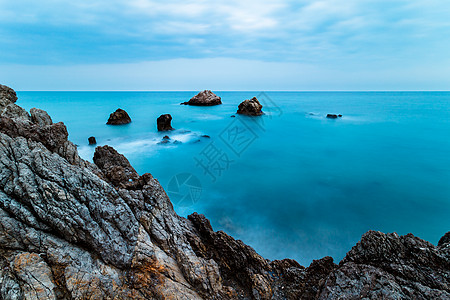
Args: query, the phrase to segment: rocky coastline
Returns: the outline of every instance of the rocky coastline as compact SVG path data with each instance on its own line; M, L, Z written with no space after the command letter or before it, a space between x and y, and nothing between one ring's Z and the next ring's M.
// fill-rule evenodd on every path
M15 103L17 99L16 92L0 84L0 299L450 299L450 231L434 245L411 234L400 236L395 233L367 232L337 265L330 256L314 261L307 268L290 259L270 261L257 254L251 247L221 231L214 231L206 217L196 213L184 218L177 215L162 186L150 173L139 175L125 157L109 146L97 146L94 156L94 164L80 158L75 145L69 141L66 126L61 122L55 124L44 110L32 109L29 113Z

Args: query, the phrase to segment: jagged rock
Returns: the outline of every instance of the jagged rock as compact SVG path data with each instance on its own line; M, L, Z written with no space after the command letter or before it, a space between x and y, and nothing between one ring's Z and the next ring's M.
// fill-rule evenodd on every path
M168 131L173 130L172 125L171 127L172 116L169 114L164 114L157 118L157 127L158 131Z
M216 95L210 90L204 90L192 98L187 102L180 103L184 105L203 106L212 106L222 104L221 99L222 98Z
M450 231L448 232L442 237L441 238L438 243L439 248L440 247L443 247L445 245L450 244Z
M253 97L253 98L249 100L245 100L241 103L239 104L237 113L240 114L248 115L253 116L258 116L263 115L263 114L262 110L261 112L262 106L259 102L256 97Z
M3 85L0 84L0 108L6 107L5 106L16 102L18 98L17 97L16 92L11 88L7 86Z
M39 126L52 125L53 123L51 118L46 111L39 109L35 108L31 108L30 113L32 122L39 125Z
M220 231L214 231L206 217L195 213L185 219L176 214L168 197L158 181L149 172L140 176L125 157L109 146L97 147L92 164L79 158L76 147L67 146L67 130L62 123L50 124L24 119L18 111L16 115L0 116L0 299L268 299L450 299L450 259L449 232L439 241L439 248L412 235L401 236L369 231L337 266L330 257L315 261L306 269L291 259L270 261L259 256L252 248ZM0 102L10 106L14 100L1 96Z
M118 108L115 112L111 113L109 118L107 122L107 124L112 125L120 125L127 124L131 122L131 119L128 114L125 110Z
M97 144L96 139L94 136L92 136L88 138L88 141L89 145L93 145Z

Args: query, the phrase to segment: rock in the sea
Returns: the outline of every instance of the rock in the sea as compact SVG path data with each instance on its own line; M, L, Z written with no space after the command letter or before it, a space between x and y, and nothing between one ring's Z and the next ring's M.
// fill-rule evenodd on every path
M88 138L89 145L93 145L97 144L96 139L94 136L92 136Z
M222 98L216 95L211 91L209 90L204 90L192 98L187 102L180 103L185 105L202 106L212 106L222 104L221 99Z
M170 140L170 137L167 135L166 134L163 138L163 140Z
M331 119L335 119L338 118L338 115L334 114L327 114L327 116L326 117Z
M93 164L80 158L74 145L67 140L67 130L63 123L49 124L26 119L21 111L13 109L8 115L0 115L0 299L272 299L450 299L450 238L448 233L435 246L410 234L403 236L372 231L367 232L338 265L329 257L316 260L307 268L290 259L270 261L258 255L254 249L222 231L214 231L206 216L194 213L186 219L177 215L166 193L158 181L149 173L139 175L126 158L110 146L96 147ZM2 108L14 104L15 99L0 94Z
M249 100L245 100L241 103L239 104L237 112L239 114L241 114L253 116L258 116L263 115L262 108L263 107L259 102L256 97L253 97L253 98Z
M128 114L125 110L118 108L115 112L111 113L109 118L107 122L107 124L112 125L120 125L127 124L131 122L131 119Z
M173 130L172 125L171 127L172 116L169 114L164 114L157 118L157 127L158 131L168 131Z

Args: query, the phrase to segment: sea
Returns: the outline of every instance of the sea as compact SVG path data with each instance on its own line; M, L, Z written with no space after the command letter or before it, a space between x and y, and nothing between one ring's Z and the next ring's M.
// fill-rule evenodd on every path
M35 107L46 110L56 122L62 121L67 127L70 140L75 143L82 158L92 161L95 146L88 145L88 137L95 136L98 145L109 145L125 155L139 173L151 173L162 185L171 199L176 212L185 218L194 211L203 214L210 220L214 230L221 230L253 247L262 256L269 259L293 258L306 267L314 260L330 255L338 263L368 230L405 234L411 233L434 244L450 229L450 92L262 92L258 91L214 92L222 98L223 105L202 107L180 105L199 91L166 92L18 92L18 105L28 109ZM239 102L256 96L263 106L264 115L257 117L236 115ZM118 108L126 109L132 120L129 125L106 125L109 115ZM156 120L162 114L171 114L174 131L158 132ZM343 115L335 119L326 118L329 113Z

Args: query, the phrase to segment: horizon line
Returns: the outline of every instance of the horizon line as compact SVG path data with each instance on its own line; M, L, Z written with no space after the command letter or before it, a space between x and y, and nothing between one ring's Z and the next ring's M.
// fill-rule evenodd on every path
M450 90L210 90L217 92L278 92L450 92ZM15 90L17 92L193 92L204 91L202 90Z

